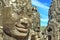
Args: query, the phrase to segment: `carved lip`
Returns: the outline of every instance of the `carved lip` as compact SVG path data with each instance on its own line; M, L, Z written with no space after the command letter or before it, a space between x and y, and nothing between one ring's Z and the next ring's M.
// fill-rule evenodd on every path
M19 26L16 24L15 26L18 28L28 29L28 27L23 26Z
M23 33L27 33L28 29L21 28L17 28L18 31Z
M22 26L20 26L16 24L15 26L18 31L22 33L27 33L28 29L28 27Z

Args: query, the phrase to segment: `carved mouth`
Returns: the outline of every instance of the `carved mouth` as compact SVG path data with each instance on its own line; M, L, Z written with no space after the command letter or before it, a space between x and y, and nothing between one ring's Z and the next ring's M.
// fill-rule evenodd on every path
M21 28L17 28L18 31L22 33L27 33L28 29Z
M22 23L23 25L24 26L18 25L16 24L15 26L19 28L21 28L28 29L27 25L26 25Z
M18 25L15 25L17 30L22 33L27 33L28 29L29 28L23 27L20 26L20 28Z

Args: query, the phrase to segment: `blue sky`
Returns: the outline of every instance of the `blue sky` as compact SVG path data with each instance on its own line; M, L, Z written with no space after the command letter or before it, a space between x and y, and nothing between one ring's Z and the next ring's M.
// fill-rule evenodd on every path
M48 20L48 11L51 4L52 0L32 0L31 3L32 1L32 5L36 6L39 13L40 13L41 25L42 26L47 26Z

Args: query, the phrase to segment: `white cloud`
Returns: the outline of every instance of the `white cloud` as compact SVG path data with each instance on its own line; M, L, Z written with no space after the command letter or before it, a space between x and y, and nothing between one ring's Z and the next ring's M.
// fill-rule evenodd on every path
M37 0L32 0L32 5L34 5L45 9L49 9L49 7L43 4Z
M41 16L49 18L48 17L48 16L41 13L40 14Z
M41 21L41 26L47 26L47 24L48 20L49 20L47 15L48 15L48 11L49 7L44 4L43 4L37 0L32 0L32 5L37 6L41 17L40 19ZM44 10L39 10L42 9ZM47 14L45 14L46 12ZM43 16L43 17L42 18L42 16Z
M45 18L41 18L41 21L44 22L48 22L49 19L47 18L43 19Z

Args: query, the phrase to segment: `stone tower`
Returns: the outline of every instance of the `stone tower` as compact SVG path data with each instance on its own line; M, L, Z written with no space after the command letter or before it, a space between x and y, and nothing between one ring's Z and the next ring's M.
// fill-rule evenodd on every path
M34 40L40 40L40 15L37 11L36 7L34 7L32 8L33 12L33 22L32 27L33 25L32 29L35 31L31 31L35 33L32 33L32 38L33 36L37 39L31 39Z
M60 0L52 0L52 1L49 11L49 15L48 13L49 17L48 25L43 33L43 34L45 38L44 40L60 40L60 4L59 6Z
M36 8L34 7L32 7L31 2L31 0L0 0L2 4L1 3L0 9L1 9L0 12L0 13L3 17L2 21L3 19L2 24L3 30L2 28L3 32L3 39L1 40L5 39L3 40L40 40L40 15L38 13ZM1 7L2 7L3 8L1 8Z

